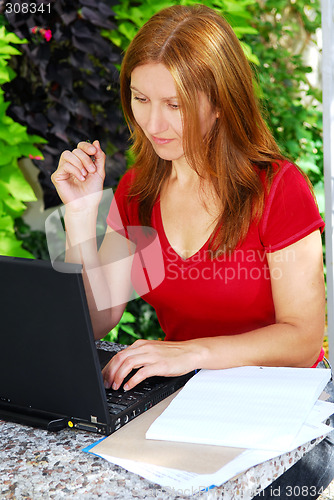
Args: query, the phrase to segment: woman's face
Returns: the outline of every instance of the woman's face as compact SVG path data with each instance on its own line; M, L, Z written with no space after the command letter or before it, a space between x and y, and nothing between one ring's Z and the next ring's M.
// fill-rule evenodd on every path
M135 67L131 75L131 90L132 94L131 103L133 113L136 121L152 145L157 155L163 159L173 161L184 159L183 140L183 127L182 118L173 77L166 67L160 63L151 63ZM199 91L198 100L202 137L210 130L214 123L217 116L205 94Z

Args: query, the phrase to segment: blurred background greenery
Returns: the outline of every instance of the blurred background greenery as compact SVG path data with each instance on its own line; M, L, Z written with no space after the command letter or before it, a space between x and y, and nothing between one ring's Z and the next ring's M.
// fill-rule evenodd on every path
M36 190L22 172L22 159L29 159L36 168L44 210L58 206L60 201L49 179L63 150L73 148L78 141L98 138L107 154L105 186L115 188L121 176L132 162L128 152L128 132L122 115L119 96L119 69L124 51L140 26L161 8L176 4L190 5L198 2L187 0L176 2L172 0L65 0L49 1L39 0L34 5L18 1L14 3L0 2L0 254L45 259L49 258L44 230L32 228L25 220L26 204L36 203ZM320 210L324 217L324 178L323 173L321 91L319 80L319 34L321 23L320 0L207 0L202 2L216 10L231 23L254 70L256 86L268 125L285 155L297 163L309 176L314 186ZM138 338L160 338L164 336L151 306L139 299L129 303L120 324L108 334L107 339L127 344Z

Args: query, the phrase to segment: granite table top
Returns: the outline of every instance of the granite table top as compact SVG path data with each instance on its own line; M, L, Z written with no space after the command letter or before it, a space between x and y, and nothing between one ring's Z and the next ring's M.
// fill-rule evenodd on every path
M127 499L134 498L153 499L190 498L181 491L169 491L99 457L83 452L83 448L99 440L96 434L65 429L56 433L51 433L43 429L32 428L10 422L0 421L0 499L48 499L79 498L83 500L106 499ZM190 499L217 499L223 497L230 500L250 499L290 467L317 443L312 442L281 456L252 468L218 488L214 488L206 492L195 492Z

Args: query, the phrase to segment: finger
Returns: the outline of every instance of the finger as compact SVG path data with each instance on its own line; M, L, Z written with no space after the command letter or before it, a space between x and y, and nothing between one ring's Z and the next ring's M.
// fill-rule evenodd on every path
M124 378L128 376L131 371L135 369L140 369L145 365L149 366L152 362L152 353L149 346L156 341L151 341L143 339L138 339L131 345L116 355L113 359L115 362L109 375L108 380L114 390L117 390L122 385Z
M126 349L117 353L102 370L102 374L104 382L104 386L109 389L114 382L116 375L119 371L124 361L124 352L128 350ZM120 385L122 383L123 379L126 375L125 373L123 378L118 377L118 379L116 385Z
M96 154L96 147L92 144L90 142L84 141L82 141L77 144L77 148L81 150L87 154L88 156L92 156Z
M93 173L96 171L96 167L91 157L83 151L78 148L74 150L73 149L73 153L77 159L81 162L84 167L89 173Z
M77 167L71 163L66 162L62 164L62 168L55 171L53 175L52 176L52 181L55 185L57 182L61 182L68 179L72 176L78 180L82 182L83 181L85 181L87 173L84 169L81 169Z
M141 368L149 361L148 356L144 353L131 353L131 351L128 347L127 349L117 354L109 363L110 366L107 365L103 371L104 384L106 388L110 388L112 386L112 390L118 390L122 384L125 378L129 375L131 371L135 369ZM119 359L115 359L117 355Z
M146 379L153 376L158 375L158 367L156 364L152 364L154 365L145 366L139 369L126 383L123 387L125 392L132 389Z
M62 153L62 154L60 158L58 170L60 171L63 170L65 164L71 164L78 168L84 176L88 173L84 165L84 164L79 157L80 156L73 154L75 153L67 150Z
M134 356L130 356L126 358L117 371L114 376L112 387L113 390L118 390L124 381L125 378L130 374L133 369L138 368L138 365ZM140 363L139 366L142 366L142 363Z
M105 154L101 148L100 144L98 140L93 141L93 145L96 149L95 155L95 164L97 168L100 172L104 171L105 159L106 155Z
M102 374L104 382L106 388L110 388L114 381L116 382L116 386L121 385L122 381L131 370L133 368L138 368L144 365L141 361L136 367L135 364L132 364L131 368L122 378L123 372L119 372L123 363L129 357L133 358L135 354L136 355L141 354L143 351L139 354L137 350L134 353L133 351L138 348L147 345L152 342L147 340L141 339L137 339L133 344L129 346L125 349L117 353L102 370ZM116 375L118 374L116 381L115 381ZM137 360L138 363L138 357Z

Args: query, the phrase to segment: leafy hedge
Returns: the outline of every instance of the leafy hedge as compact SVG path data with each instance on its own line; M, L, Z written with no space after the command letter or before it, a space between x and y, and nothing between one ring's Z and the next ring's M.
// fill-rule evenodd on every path
M3 89L0 87L0 148L1 152L0 159L0 254L25 257L32 257L31 253L22 248L22 242L16 238L15 227L15 219L23 214L26 208L24 202L35 201L36 197L32 189L24 177L18 165L18 159L32 155L42 156L40 152L33 144L47 142L40 137L27 134L26 127L15 121L7 115L7 110L10 103L5 101ZM20 57L21 53L12 45L23 43L14 33L7 32L4 26L0 26L0 86L11 81L15 78L15 73L8 63L12 56Z
M249 9L252 15L252 25L258 33L245 37L259 60L257 72L263 105L266 112L268 123L283 153L297 163L309 176L315 188L320 210L324 213L324 190L322 134L321 89L311 86L308 76L313 70L304 59L306 45L316 48L315 35L321 24L321 9L319 0L297 0L293 2L286 0L267 0L252 4Z
M125 153L128 135L120 107L118 85L119 74L117 67L121 60L121 51L99 34L103 28L110 30L116 27L113 21L112 2L107 0L58 0L50 3L50 11L27 11L17 7L15 12L5 12L5 21L9 29L26 42L22 46L24 58L12 57L11 64L17 74L15 80L5 87L6 94L11 103L9 113L16 120L28 127L30 133L39 134L47 140L47 144L43 147L44 160L33 159L40 172L39 178L44 194L44 204L46 208L58 205L60 201L50 178L58 163L60 153L66 149L71 149L81 140L93 140L98 138L107 154L106 173L106 186L115 186L126 166ZM19 0L15 4L21 6L26 2Z

